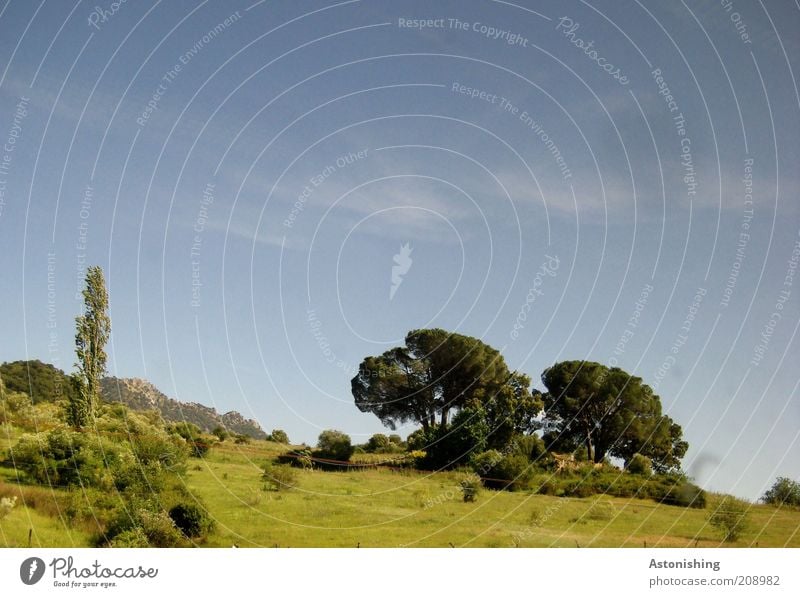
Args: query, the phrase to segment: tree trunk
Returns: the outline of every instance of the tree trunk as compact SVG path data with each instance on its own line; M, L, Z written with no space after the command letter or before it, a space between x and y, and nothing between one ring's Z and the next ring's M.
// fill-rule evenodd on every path
M593 462L594 460L593 448L591 438L591 434L587 430L586 438L587 456L588 460Z

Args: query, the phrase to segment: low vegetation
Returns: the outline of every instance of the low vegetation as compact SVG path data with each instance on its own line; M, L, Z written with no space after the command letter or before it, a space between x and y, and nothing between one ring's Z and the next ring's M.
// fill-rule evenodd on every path
M144 547L174 547L198 545L311 546L716 546L724 544L800 547L800 484L780 477L756 506L729 496L709 495L682 472L679 462L688 447L677 424L661 412L660 399L645 383L616 368L576 361L558 363L544 372L545 394L530 388L530 377L507 368L499 352L476 339L436 330L410 331L405 346L365 359L351 385L357 406L393 429L397 422L417 421L421 426L404 440L397 434L378 433L356 447L347 433L332 429L321 432L315 447L290 445L287 433L277 428L263 441L219 426L202 428L190 421L167 422L157 411L135 411L122 404L105 402L99 392L105 358L103 346L111 331L101 270L89 268L84 313L77 320L76 349L81 367L72 376L38 362L0 365L0 539L6 545ZM587 413L579 426L568 424L578 412Z

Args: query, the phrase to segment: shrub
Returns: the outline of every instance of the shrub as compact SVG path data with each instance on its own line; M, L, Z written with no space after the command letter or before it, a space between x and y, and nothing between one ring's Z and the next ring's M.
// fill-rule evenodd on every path
M709 513L708 522L713 526L720 531L725 542L735 542L747 529L749 523L748 519L749 515L748 511L750 506L748 503L731 496L724 496L713 510Z
M800 506L800 483L785 477L778 477L770 489L766 491L762 499L763 503L779 506Z
M133 508L118 511L117 515L112 521L100 542L107 545L121 547L126 544L135 542L137 546L142 546L142 536L146 541L149 547L176 547L185 544L184 537L170 516L155 505L150 503L141 503Z
M217 437L220 442L223 442L232 435L222 426L217 426L212 430L212 434Z
M192 503L178 503L170 509L169 516L177 528L185 536L190 539L197 538L202 538L213 530L213 522L205 510L196 504Z
M699 487L687 481L669 486L663 493L658 492L659 486L655 487L653 498L665 504L685 507L702 508L706 508L706 492Z
M116 536L109 542L108 546L114 548L146 548L150 546L147 536L141 527L136 527L123 532Z
M545 445L544 440L540 437L536 435L515 435L510 442L508 453L523 456L532 462L536 462L541 463L548 455Z
M203 457L207 454L211 447L210 441L203 437L199 437L195 439L190 441L189 445L191 456L199 458Z
M288 435L285 431L278 429L273 430L268 439L274 442L286 445L290 444L289 443L289 439Z
M406 442L407 447L409 451L424 451L427 446L427 438L423 429L418 429L408 435Z
M83 433L64 430L55 430L47 433L29 434L23 435L10 452L16 468L23 471L35 482L50 486L110 486L107 468L112 467L119 459L124 447Z
M274 465L271 462L264 465L264 471L262 474L262 479L267 487L273 490L278 491L288 490L296 487L298 475L296 471L288 464Z
M285 464L305 469L311 469L313 465L312 452L309 448L298 448L280 455L276 459L279 464Z
M247 444L251 443L252 439L248 435L242 434L236 434L234 440L236 444Z
M503 454L497 450L488 450L472 456L470 463L471 467L476 474L481 477L495 476L492 473L497 465L503 458Z
M344 461L348 461L352 455L354 450L352 445L350 436L340 431L334 430L326 430L321 433L318 440L316 456L326 459Z
M470 502L475 501L481 488L481 479L473 473L467 473L460 476L459 485L463 495L463 502Z
M474 457L471 461L472 467L476 474L483 478L485 487L500 489L507 489L513 491L523 489L527 489L530 485L534 472L528 457L520 454L503 454L496 450L488 450Z
M631 458L627 464L626 468L629 473L648 476L652 474L652 463L651 459L636 452Z

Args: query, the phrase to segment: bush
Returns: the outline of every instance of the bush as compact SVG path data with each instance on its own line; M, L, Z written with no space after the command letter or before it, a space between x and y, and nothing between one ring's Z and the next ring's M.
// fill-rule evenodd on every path
M651 459L636 452L631 458L626 467L629 473L634 474L649 476L652 474L652 463Z
M767 490L762 498L763 503L779 506L800 506L800 483L785 477L779 477L768 491Z
M264 470L262 477L266 487L276 491L288 490L297 486L297 480L298 476L296 471L289 464L273 465L271 462L264 465Z
M530 485L534 472L529 460L526 456L516 455L506 455L498 464L494 469L494 473L497 479L504 479L503 488L514 491L527 489Z
M286 445L290 444L289 443L289 439L288 435L285 431L278 429L273 430L268 439L274 442Z
M459 485L463 495L463 502L470 502L475 501L481 488L481 480L475 473L467 473L459 476Z
M348 462L354 451L354 447L352 445L350 436L340 431L334 430L326 430L321 433L318 439L317 450L315 455L321 458Z
M237 444L247 444L251 443L252 439L252 438L247 435L243 434L236 434L234 440L236 445Z
M369 439L365 446L365 451L372 453L377 453L381 451L385 451L389 447L390 443L389 438L385 435L381 433L376 433Z
M454 468L469 461L472 455L483 452L486 448L490 430L483 410L478 407L467 407L458 412L448 426L444 429L437 427L431 430L427 451L427 460L424 465L427 469L436 470L447 468Z
M298 448L280 455L276 459L279 464L284 464L305 469L310 469L313 467L312 452L309 448Z
M474 457L471 461L471 465L476 474L483 478L484 485L489 488L514 490L527 489L530 485L534 472L528 457L520 454L503 454L496 450L488 450Z
M120 547L133 543L139 547L143 547L142 536L146 541L146 546L155 547L175 547L184 545L185 541L182 534L170 516L155 505L150 503L143 503L133 508L118 512L117 516L111 523L104 537L106 545Z
M123 532L115 537L109 542L108 546L114 548L146 548L151 546L146 535L141 527L135 527Z
M510 442L508 453L523 456L534 463L540 463L547 458L548 454L545 445L544 440L540 437L536 435L515 435Z
M735 542L746 531L749 524L749 510L750 506L748 503L731 496L725 496L719 502L715 508L709 513L708 522L722 533L723 542Z
M222 426L217 426L212 430L212 434L217 437L220 442L223 442L232 435Z
M119 459L124 447L83 433L64 430L55 430L47 433L29 434L23 435L11 451L12 460L17 469L23 471L34 481L40 484L51 486L82 486L109 487L112 483L108 471Z
M169 516L177 528L186 537L192 539L204 537L213 530L213 522L204 509L193 503L178 503L170 509Z
M407 448L410 451L424 451L427 446L427 438L423 429L418 429L408 435L406 442Z
M659 486L655 487L652 497L658 501L665 504L684 507L699 508L701 509L706 507L706 492L699 487L687 481L669 486L663 493L659 492Z

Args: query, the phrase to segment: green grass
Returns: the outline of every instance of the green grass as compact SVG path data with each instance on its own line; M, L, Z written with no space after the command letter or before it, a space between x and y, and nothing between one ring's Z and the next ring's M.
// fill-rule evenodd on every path
M419 472L382 469L342 472L298 471L298 487L290 491L265 491L260 477L262 464L285 450L281 445L259 441L238 445L229 441L213 448L205 459L191 459L184 481L189 492L203 502L216 522L216 531L204 542L204 546L279 547L512 547L657 547L719 546L800 547L800 512L760 505L750 508L750 530L735 544L721 544L718 532L706 523L708 511L660 505L649 500L597 497L580 499L552 497L523 492L481 491L475 503L463 503L455 473L424 474ZM33 529L33 546L90 546L90 532L66 526L46 499L49 489L14 486L22 490L38 492L34 507L18 507L0 523L0 546L27 546L28 529ZM13 469L0 469L0 480L7 489L15 483Z

